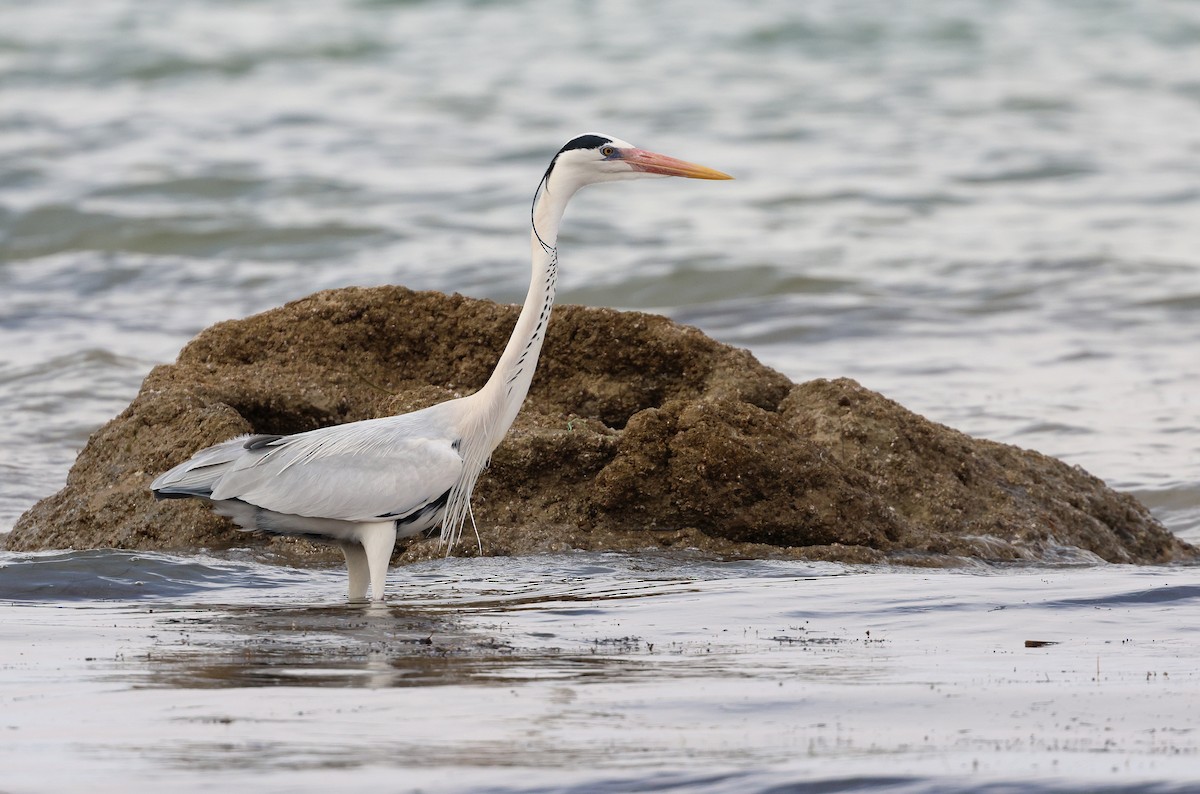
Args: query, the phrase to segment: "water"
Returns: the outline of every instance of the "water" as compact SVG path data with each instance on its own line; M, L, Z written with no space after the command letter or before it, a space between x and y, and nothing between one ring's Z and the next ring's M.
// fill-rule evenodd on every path
M562 301L660 311L752 352L797 380L848 375L941 423L1064 458L1139 496L1179 536L1200 543L1200 159L1200 6L1189 2L817 2L603 3L182 0L168 4L0 2L0 459L0 531L61 482L89 433L128 404L146 373L203 328L336 285L396 283L516 302L525 293L527 202L551 152L574 134L595 129L736 174L734 183L644 182L585 191L569 211L562 240ZM1162 791L1200 777L1191 720L1179 704L1188 673L1159 663L1200 652L1186 621L1196 570L1110 568L934 574L674 560L449 562L392 575L402 597L363 630L345 628L338 574L223 561L85 552L70 557L4 556L1 712L21 790L56 789L137 769L144 779L314 788L336 775L351 734L376 736L346 763L358 780L394 785L402 754L406 781L429 788L580 789L754 790L805 783L903 792L1039 783L1047 790L1134 785ZM724 661L704 669L698 648L746 625L778 633L802 606L827 645L741 638L715 650ZM453 639L463 661L444 670L385 633L409 622ZM1026 651L1020 617L1070 637L1062 645ZM286 664L228 662L244 648L283 643ZM936 640L945 677L921 674L926 647L896 627ZM163 610L185 622L207 650L188 658ZM416 657L421 673L359 653L380 630L387 659ZM954 709L916 699L928 680L948 686ZM922 596L964 606L931 609L915 624L905 604ZM579 655L595 639L596 668L564 663L548 647ZM320 640L315 657L286 631L294 621ZM578 609L614 590L594 612L558 615L564 593ZM678 665L647 642L684 642ZM883 645L863 642L866 623L892 632ZM946 732L914 738L905 727L932 721ZM1035 721L1059 744L1037 745L1026 730ZM77 712L120 715L102 724L71 722ZM646 623L671 619L681 627L671 640ZM1007 684L994 661L1023 660ZM1162 591L1179 597L1142 602L1129 594ZM53 758L54 786L32 775ZM1096 656L1114 678L1092 683ZM376 718L408 737L383 739ZM518 607L493 591L528 593ZM560 676L576 699L558 703ZM984 638L984 625L1015 633Z
M340 790L467 791L875 791L1184 791L1200 769L1200 718L1194 710L1196 628L1179 617L1200 607L1200 586L1134 567L955 571L852 569L841 566L586 553L519 559L452 560L415 565L392 577L396 595L386 607L348 607L339 602L340 571L286 571L250 561L121 552L70 552L8 557L0 585L0 642L11 652L0 670L0 724L7 728L0 754L8 790L37 791L86 784L90 791L121 791L153 782L177 790Z

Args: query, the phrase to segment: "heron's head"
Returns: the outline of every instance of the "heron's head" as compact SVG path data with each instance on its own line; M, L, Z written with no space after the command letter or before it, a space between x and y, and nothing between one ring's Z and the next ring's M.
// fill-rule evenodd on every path
M599 134L585 134L571 140L559 150L546 173L547 181L554 174L556 180L571 183L577 187L602 182L654 177L674 176L703 179L724 180L733 178L719 171L664 155L639 149L627 142L611 136Z

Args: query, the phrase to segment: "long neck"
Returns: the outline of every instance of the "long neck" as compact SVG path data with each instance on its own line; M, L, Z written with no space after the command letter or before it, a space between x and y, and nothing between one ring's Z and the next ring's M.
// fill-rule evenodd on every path
M529 390L549 321L555 294L557 275L557 240L559 227L567 202L578 188L573 185L556 183L552 173L537 194L532 212L531 249L531 281L526 298L512 334L489 381L477 394L485 403L493 420L489 429L490 450L500 443L515 419Z

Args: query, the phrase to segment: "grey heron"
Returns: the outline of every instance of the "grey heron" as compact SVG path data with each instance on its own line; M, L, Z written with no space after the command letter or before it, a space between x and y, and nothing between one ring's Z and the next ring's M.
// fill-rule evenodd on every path
M511 336L489 380L478 392L410 413L343 424L290 435L243 435L207 448L156 478L150 486L157 499L199 497L246 530L319 539L340 546L347 562L350 600L365 600L369 583L372 600L383 600L387 569L396 540L440 527L444 543L455 544L471 511L470 499L476 480L514 421L530 387L554 301L558 262L556 246L560 223L570 198L585 185L640 178L674 176L715 180L732 178L719 171L640 149L611 135L587 134L572 139L557 152L536 188L531 213L532 275L528 293Z

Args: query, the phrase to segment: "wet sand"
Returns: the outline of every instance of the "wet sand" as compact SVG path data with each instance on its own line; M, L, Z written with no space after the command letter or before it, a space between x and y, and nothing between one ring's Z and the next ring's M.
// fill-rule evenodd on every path
M790 562L719 563L675 554L644 556L582 553L503 560L449 560L418 564L392 573L392 602L378 608L341 604L339 571L297 571L254 563L152 555L105 560L113 601L70 591L96 557L61 575L69 555L7 555L0 614L0 720L4 791L131 790L163 785L178 790L314 791L334 787L399 791L755 791L788 784L798 790L930 791L1020 784L1023 790L1184 790L1200 769L1200 720L1194 710L1200 637L1179 618L1200 598L1194 569L1112 566L1052 569L907 570Z

